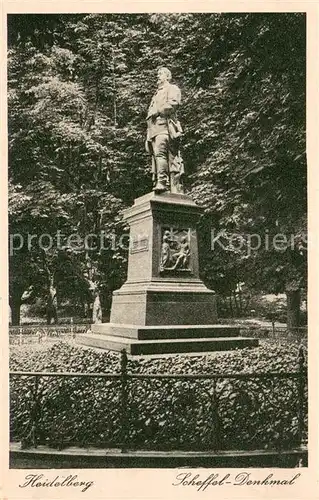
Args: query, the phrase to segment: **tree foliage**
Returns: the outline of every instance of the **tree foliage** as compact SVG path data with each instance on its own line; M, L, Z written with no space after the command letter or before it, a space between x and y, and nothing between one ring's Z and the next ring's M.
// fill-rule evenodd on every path
M293 235L294 244L281 251L262 247L247 253L247 238L241 247L229 243L211 253L209 236L203 234L204 277L219 293L228 294L242 281L252 288L270 291L297 290L306 284L306 265L304 237L306 228L305 83L305 15L296 13L216 14L156 14L10 15L8 26L8 65L10 230L12 234L50 234L55 242L57 230L69 235L76 232L83 240L88 231L97 234L102 230L119 236L124 230L120 215L121 209L131 205L134 199L151 189L150 168L144 145L146 109L155 87L155 73L158 66L169 66L182 92L181 120L184 126L183 155L188 175L187 188L196 201L205 208L202 227L212 226L216 231L223 230L226 235L268 234L271 239L277 234ZM73 245L58 250L54 244L49 259L61 299L71 297L92 302L91 286L101 292L102 302L108 309L111 293L125 278L126 255L122 248L112 246L102 250L80 250ZM18 304L25 290L32 286L39 295L48 284L42 266L43 257L35 241L31 246L13 254L10 259L10 292Z

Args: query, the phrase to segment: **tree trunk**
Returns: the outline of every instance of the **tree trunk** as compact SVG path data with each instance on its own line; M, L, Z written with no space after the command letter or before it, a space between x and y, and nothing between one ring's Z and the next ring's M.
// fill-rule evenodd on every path
M243 309L242 292L240 288L238 292L239 302L239 306L240 310L239 312L241 318L243 314Z
M229 306L230 314L232 318L234 317L233 310L232 301L232 297L230 294L229 299Z
M233 291L234 303L235 303L236 317L240 317L240 312L239 305L237 300L236 291Z
M56 289L53 285L51 280L48 296L47 299L47 324L50 325L51 323L52 318L55 325L58 323L57 304L57 300Z
M85 303L85 317L90 319L91 318L91 314L92 304L90 300L88 299Z
M244 307L243 314L245 316L247 315L249 306L251 301L251 297L249 295L246 299L246 302Z
M87 318L88 317L88 313L89 307L88 301L84 300L81 300L80 305L81 310L81 314L83 318Z
M54 325L58 323L58 312L57 291L55 283L55 272L51 269L53 266L52 260L52 256L47 255L46 251L43 249L43 259L44 267L47 273L47 277L48 281L47 286L48 286L46 308L46 316L47 324L50 325L53 318Z
M95 293L93 305L92 316L92 322L95 323L101 323L102 321L102 311L100 297L99 293L96 289Z
M287 326L288 330L293 331L299 327L300 308L301 300L301 293L300 289L295 290L286 290L287 300Z
M12 326L19 326L20 324L20 316L21 300L22 294L19 293L19 294L15 296L10 299L11 315L11 322Z

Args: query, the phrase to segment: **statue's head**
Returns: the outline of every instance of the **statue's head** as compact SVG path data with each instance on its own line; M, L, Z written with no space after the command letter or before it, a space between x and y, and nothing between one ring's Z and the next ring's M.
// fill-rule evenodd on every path
M158 83L161 84L167 81L171 81L172 77L171 71L167 68L166 67L163 67L159 68L157 73L158 77Z

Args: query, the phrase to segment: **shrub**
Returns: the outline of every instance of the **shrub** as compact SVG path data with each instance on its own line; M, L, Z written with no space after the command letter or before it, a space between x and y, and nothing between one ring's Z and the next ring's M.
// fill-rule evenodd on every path
M153 449L245 449L294 446L298 441L298 388L296 380L271 378L265 380L253 379L222 379L223 374L242 373L292 372L298 369L298 344L289 342L277 344L262 341L260 348L240 350L196 356L179 355L157 359L131 359L128 363L128 372L134 374L216 374L222 377L216 381L205 379L128 379L127 420L128 440L130 447ZM60 448L68 445L110 447L118 447L122 444L121 379L41 378L35 395L35 377L12 378L11 384L11 440L26 440L32 429L32 418L36 416L38 421L37 432L38 442ZM10 359L11 370L20 370L97 373L120 373L120 355L113 352L98 352L61 342L50 346L18 347L12 351ZM34 403L38 394L38 405Z

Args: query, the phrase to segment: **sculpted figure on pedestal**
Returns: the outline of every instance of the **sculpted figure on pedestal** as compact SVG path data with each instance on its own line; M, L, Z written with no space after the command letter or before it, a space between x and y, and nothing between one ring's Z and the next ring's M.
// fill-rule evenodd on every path
M147 127L146 150L152 157L152 170L154 186L154 191L158 193L168 191L174 193L183 193L182 177L184 173L184 167L182 158L180 152L180 139L182 135L182 128L177 116L177 110L181 102L181 94L180 90L177 86L170 83L171 79L171 72L166 68L160 68L158 71L158 87L157 91L153 97L148 110L147 119Z
M178 271L190 271L190 258L191 254L190 249L189 233L185 230L181 230L171 227L170 230L165 230L163 234L160 259L160 272L169 271L167 272Z

